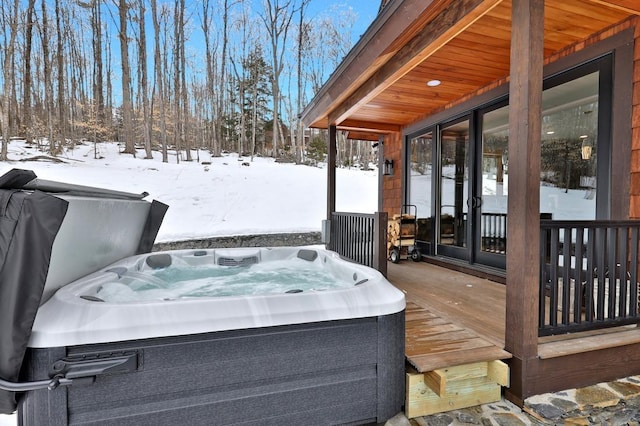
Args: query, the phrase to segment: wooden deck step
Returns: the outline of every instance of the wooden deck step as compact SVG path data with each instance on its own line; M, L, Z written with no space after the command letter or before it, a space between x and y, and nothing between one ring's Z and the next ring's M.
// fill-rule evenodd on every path
M509 370L507 365L500 360L511 358L511 354L482 338L473 332L449 321L412 302L408 302L405 313L406 329L405 349L407 361L411 366L406 377L406 416L412 418L497 401L501 399L501 386L509 386Z
M512 358L510 353L479 336L474 332L447 320L412 302L407 302L405 314L406 329L405 352L408 362L420 373L448 367L484 361L502 360Z

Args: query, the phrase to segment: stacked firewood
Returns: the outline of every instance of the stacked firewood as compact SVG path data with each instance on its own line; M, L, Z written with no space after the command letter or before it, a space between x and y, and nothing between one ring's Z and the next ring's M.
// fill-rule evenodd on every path
M388 222L387 234L388 248L400 246L400 240L411 239L415 237L416 228L415 223L415 216L406 214L395 214Z

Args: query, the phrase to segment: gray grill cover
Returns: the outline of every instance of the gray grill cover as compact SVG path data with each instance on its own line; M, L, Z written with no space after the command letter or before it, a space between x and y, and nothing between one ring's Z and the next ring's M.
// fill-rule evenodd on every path
M36 175L32 171L15 169L0 177L0 379L17 383L38 308L42 298L51 258L54 241L61 227L68 208L68 201L37 189ZM138 253L150 252L167 208L164 204L154 201L151 205L138 246ZM123 194L106 190L60 184L58 189L50 187L45 190L62 193L80 192L87 196L123 198ZM16 410L16 393L0 390L0 414L10 414ZM139 200L147 194L130 197Z

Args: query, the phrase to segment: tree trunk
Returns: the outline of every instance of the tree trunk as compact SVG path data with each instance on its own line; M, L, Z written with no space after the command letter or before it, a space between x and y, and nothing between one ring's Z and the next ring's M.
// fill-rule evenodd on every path
M43 56L44 78L45 107L46 123L49 147L49 153L55 156L57 153L56 143L53 128L53 114L54 110L53 95L53 89L51 79L51 67L49 51L49 38L46 0L42 0L42 42Z
M298 38L297 61L297 112L299 113L303 110L304 90L302 69L303 55L306 37L306 34L304 18L304 12L309 0L303 0L300 6L299 13ZM296 164L302 164L305 149L304 142L304 126L301 120L297 117L296 121L295 152Z
M102 44L102 25L100 8L101 0L94 0L92 3L91 13L93 36L92 40L93 58L94 62L93 73L93 94L95 109L95 116L96 126L100 127L105 125L105 115L103 73Z
M148 82L147 77L148 73L147 68L146 41L145 0L138 0L139 14L138 20L139 24L139 45L138 49L139 55L140 79L140 95L142 99L143 118L142 122L143 132L143 137L146 159L152 159L151 140L150 134L151 128L151 115L149 109Z
M120 29L119 33L122 71L122 90L123 98L122 102L123 122L123 135L125 146L124 153L132 154L135 158L135 143L133 133L132 100L131 93L131 72L129 63L128 48L128 36L127 32L128 18L128 11L129 7L126 0L119 0L119 15Z
M65 145L67 137L66 106L64 101L65 90L64 53L63 36L64 38L61 22L61 17L60 0L55 0L56 29L57 35L56 55L57 69L57 108L58 136L61 150Z
M273 152L273 157L278 158L278 150L280 110L280 98L279 79L284 67L284 55L286 51L286 45L288 32L293 15L291 8L293 3L292 0L265 0L265 10L262 19L266 27L271 45L272 69L273 71L271 81L273 101L273 132L272 136Z
M8 145L11 134L11 130L9 113L10 109L10 104L14 91L11 85L13 69L12 65L15 48L18 26L18 20L19 0L14 0L13 6L10 12L10 38L5 48L5 54L3 72L3 79L4 83L3 92L4 93L1 106L2 128L2 145L0 151L0 160L4 161L8 160Z
M214 82L216 78L214 70L213 55L210 36L210 29L212 25L212 21L209 12L210 4L209 0L202 0L202 16L201 27L203 31L205 44L206 76L206 87L211 107L207 118L212 123L215 115L216 95L215 85ZM207 141L207 145L211 154L214 155L217 142L215 139L215 126L211 126L213 134L208 136L212 139Z
M154 59L156 94L156 98L158 99L160 120L160 133L162 152L162 161L167 163L168 161L166 130L165 101L163 83L163 66L161 58L160 31L159 17L157 9L157 0L151 0L155 43L154 46Z
M189 111L188 94L186 82L186 69L185 46L185 36L184 32L185 22L185 0L180 0L180 15L181 19L179 27L180 38L179 49L180 67L181 71L180 76L180 86L182 113L182 120L180 124L181 133L181 140L186 152L186 161L192 161L191 146L191 141L187 132L189 128L188 124L189 116L190 116Z
M31 102L32 79L31 78L31 56L33 37L33 18L35 7L35 0L29 0L26 15L26 27L25 42L24 65L23 88L23 109L22 113L23 119L23 126L25 138L27 143L31 143L33 138Z
M223 9L223 26L222 37L220 74L219 78L217 112L215 119L216 135L214 136L218 141L217 147L221 147L224 141L223 126L223 121L225 101L227 99L225 95L227 89L226 84L227 48L228 50L228 38L229 2L228 0L224 0ZM217 151L213 151L215 156L219 156L221 152Z

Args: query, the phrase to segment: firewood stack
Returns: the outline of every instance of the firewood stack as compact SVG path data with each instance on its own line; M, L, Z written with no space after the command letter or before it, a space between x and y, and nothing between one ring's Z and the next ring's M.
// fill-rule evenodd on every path
M387 238L387 247L389 251L393 247L400 247L402 242L402 246L413 245L416 231L415 216L407 214L396 214L388 221Z

